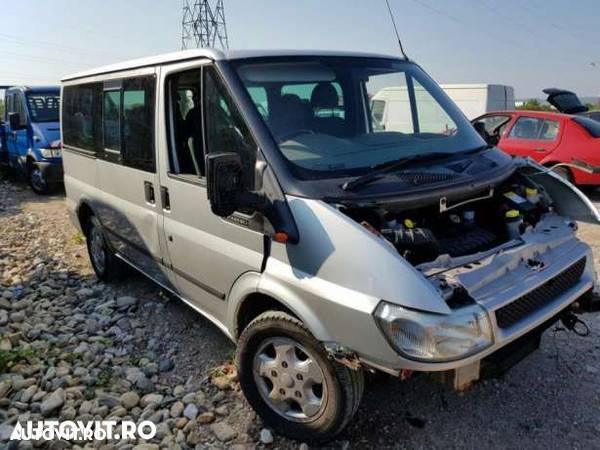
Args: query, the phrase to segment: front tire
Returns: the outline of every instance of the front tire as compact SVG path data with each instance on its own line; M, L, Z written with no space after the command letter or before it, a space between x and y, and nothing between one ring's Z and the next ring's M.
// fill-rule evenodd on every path
M239 339L236 355L236 361L241 387L250 404L266 423L277 432L294 439L312 443L323 443L332 439L343 430L358 409L364 388L364 378L361 370L352 370L327 358L324 348L312 335L300 321L286 313L275 311L270 311L260 315L245 328Z
M93 269L99 279L106 282L116 281L122 278L126 272L126 266L120 259L116 257L109 246L104 234L103 228L97 217L92 215L89 219L86 229L86 238L89 257Z
M29 169L28 174L28 180L31 187L34 192L39 195L46 195L52 192L51 185L47 181L45 177L43 172L38 165L33 163Z

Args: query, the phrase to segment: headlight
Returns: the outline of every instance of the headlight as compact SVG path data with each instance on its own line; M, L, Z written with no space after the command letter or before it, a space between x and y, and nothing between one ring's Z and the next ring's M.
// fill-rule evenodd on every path
M44 158L57 158L61 157L61 149L57 148L40 148L40 152Z
M433 362L439 362L455 360L468 356L492 345L492 335L491 326L488 315L484 309L476 304L454 310L448 315L442 315L411 310L385 302L381 302L375 312L375 317L387 338L395 349L403 356L409 359Z

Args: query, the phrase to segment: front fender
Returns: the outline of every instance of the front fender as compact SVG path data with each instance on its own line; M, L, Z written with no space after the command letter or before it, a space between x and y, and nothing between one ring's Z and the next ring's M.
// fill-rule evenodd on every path
M309 307L298 294L281 283L267 273L251 272L246 272L236 280L229 293L227 299L227 311L226 326L234 338L238 337L241 330L237 330L237 324L238 316L242 303L250 296L254 294L261 294L274 300L280 303L289 310L304 323L314 336L322 340L327 340L328 336L325 325L318 319L318 314Z
M552 200L557 212L562 215L578 221L595 224L600 224L600 214L595 206L585 194L574 185L546 167L529 158L518 158L517 163L532 180L544 188Z

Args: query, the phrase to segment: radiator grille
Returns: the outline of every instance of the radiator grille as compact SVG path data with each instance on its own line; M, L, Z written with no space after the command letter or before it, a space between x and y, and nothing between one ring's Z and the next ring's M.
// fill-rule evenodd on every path
M519 321L540 308L551 302L562 293L576 285L579 281L585 268L586 258L584 257L565 270L528 293L496 311L496 318L499 328L505 328L510 327Z

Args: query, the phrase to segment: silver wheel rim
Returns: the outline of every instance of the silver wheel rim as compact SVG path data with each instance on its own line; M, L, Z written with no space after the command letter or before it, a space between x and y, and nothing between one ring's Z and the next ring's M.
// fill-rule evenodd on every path
M90 237L90 251L92 260L96 268L99 272L104 273L105 267L105 259L104 242L101 230L99 228L97 225L93 225L91 230Z
M254 379L261 396L268 406L278 414L289 420L297 422L305 422L313 420L320 415L326 404L327 388L323 371L313 354L296 341L283 337L265 339L254 357L253 366Z
M42 172L39 168L35 167L34 167L31 172L31 183L36 190L44 190L46 185Z

